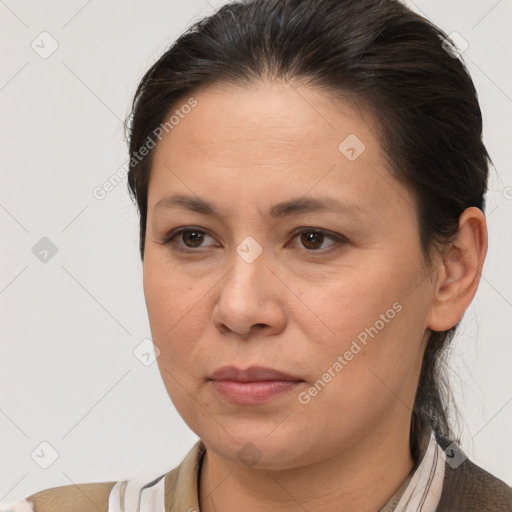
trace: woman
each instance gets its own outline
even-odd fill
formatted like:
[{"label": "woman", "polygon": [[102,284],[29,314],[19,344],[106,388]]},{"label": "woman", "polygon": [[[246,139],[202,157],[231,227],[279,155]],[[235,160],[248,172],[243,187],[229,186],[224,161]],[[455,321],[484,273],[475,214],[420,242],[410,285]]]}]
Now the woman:
[{"label": "woman", "polygon": [[136,91],[130,123],[130,189],[140,214],[140,243],[146,302],[162,380],[177,410],[200,439],[178,467],[150,482],[123,481],[60,487],[41,491],[12,506],[12,510],[198,511],[271,510],[294,511],[512,511],[512,488],[470,461],[461,450],[449,422],[440,360],[461,318],[476,293],[487,249],[487,231],[484,213],[489,157],[482,141],[482,120],[475,89],[450,40],[437,28],[395,0],[256,0],[229,4],[189,29],[147,72]]}]

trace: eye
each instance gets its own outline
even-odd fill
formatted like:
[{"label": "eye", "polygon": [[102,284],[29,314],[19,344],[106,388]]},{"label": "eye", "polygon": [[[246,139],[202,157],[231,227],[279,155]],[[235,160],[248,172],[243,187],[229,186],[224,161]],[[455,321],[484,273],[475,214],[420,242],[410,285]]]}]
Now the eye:
[{"label": "eye", "polygon": [[[203,230],[189,226],[189,227],[180,228],[171,232],[162,243],[163,244],[169,246],[174,249],[188,252],[191,249],[205,247],[201,245],[206,236],[212,238]],[[185,244],[181,246],[176,243],[177,238]]]},{"label": "eye", "polygon": [[[299,240],[303,247],[309,252],[327,252],[333,247],[344,243],[345,239],[340,235],[330,234],[325,230],[313,228],[300,228],[299,230],[295,230],[292,234],[294,239],[300,236]],[[326,248],[321,245],[328,239],[334,242]]]}]

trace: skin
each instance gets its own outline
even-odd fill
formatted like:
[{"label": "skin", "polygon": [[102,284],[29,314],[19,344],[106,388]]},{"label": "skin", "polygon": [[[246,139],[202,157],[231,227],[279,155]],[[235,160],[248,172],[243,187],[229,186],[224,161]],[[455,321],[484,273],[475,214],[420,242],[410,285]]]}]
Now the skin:
[{"label": "skin", "polygon": [[[456,324],[472,300],[477,288],[487,248],[486,222],[481,210],[469,207],[461,217],[458,237],[443,254],[436,254],[432,268],[424,267],[413,195],[390,175],[372,119],[313,89],[263,81],[248,88],[217,84],[194,94],[199,104],[157,144],[148,191],[148,210],[144,265],[144,290],[153,339],[160,352],[157,361],[167,392],[182,418],[207,446],[200,477],[200,511],[271,510],[337,511],[342,510],[376,511],[386,503],[410,472],[414,463],[409,450],[410,421],[428,329],[445,330]],[[213,387],[207,376],[224,364],[245,368],[256,364],[298,375],[305,382],[262,405],[238,405],[227,402]],[[357,217],[338,211],[316,211],[275,219],[267,214],[273,204],[293,198],[326,196],[359,205],[368,212]],[[358,334],[373,325],[397,302],[402,308],[306,405],[300,402],[297,395],[308,390],[349,348]],[[221,211],[221,217],[175,208],[155,208],[156,203],[174,192],[214,202]],[[337,147],[350,134],[356,134],[367,148],[352,162]],[[250,264],[235,251],[249,235],[261,246],[262,253]],[[186,226],[202,230],[203,238],[178,235],[171,246],[163,243],[173,229]],[[255,446],[259,459],[255,465],[243,463],[238,454],[248,442]],[[323,238],[309,240],[291,232],[300,227],[327,230]],[[345,237],[342,244],[328,237],[330,233]]]}]

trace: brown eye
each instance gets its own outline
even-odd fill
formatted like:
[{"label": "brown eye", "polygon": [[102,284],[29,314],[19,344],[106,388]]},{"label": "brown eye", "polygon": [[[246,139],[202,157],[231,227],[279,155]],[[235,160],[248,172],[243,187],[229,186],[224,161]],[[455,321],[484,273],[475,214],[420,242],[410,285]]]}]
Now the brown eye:
[{"label": "brown eye", "polygon": [[[295,230],[292,234],[294,239],[296,238],[300,238],[300,246],[308,252],[314,253],[312,252],[324,253],[329,251],[337,246],[341,245],[346,242],[346,239],[340,235],[327,233],[325,230],[308,228],[309,229],[303,229]],[[326,247],[322,247],[328,239],[332,242]]]},{"label": "brown eye", "polygon": [[301,243],[308,249],[317,249],[321,248],[322,242],[323,244],[324,237],[323,233],[311,232],[304,232],[300,234],[301,239]]},{"label": "brown eye", "polygon": [[181,237],[187,247],[196,247],[200,246],[204,239],[204,234],[206,233],[196,230],[189,230],[181,232]]},{"label": "brown eye", "polygon": [[160,243],[178,251],[189,251],[198,248],[206,248],[209,246],[203,244],[206,238],[211,236],[201,229],[190,227],[184,227],[173,231]]}]

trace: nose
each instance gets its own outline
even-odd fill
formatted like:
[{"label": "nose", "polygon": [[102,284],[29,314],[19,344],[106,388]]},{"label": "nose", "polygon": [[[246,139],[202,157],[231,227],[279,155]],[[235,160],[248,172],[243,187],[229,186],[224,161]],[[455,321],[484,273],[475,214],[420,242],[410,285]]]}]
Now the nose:
[{"label": "nose", "polygon": [[212,312],[212,321],[215,328],[224,335],[234,335],[245,338],[255,335],[257,330],[268,336],[275,335],[282,331],[286,323],[285,302],[286,288],[268,265],[267,259],[263,253],[253,261],[247,260],[235,253],[233,257],[233,263],[231,268],[220,282],[217,299]]}]

